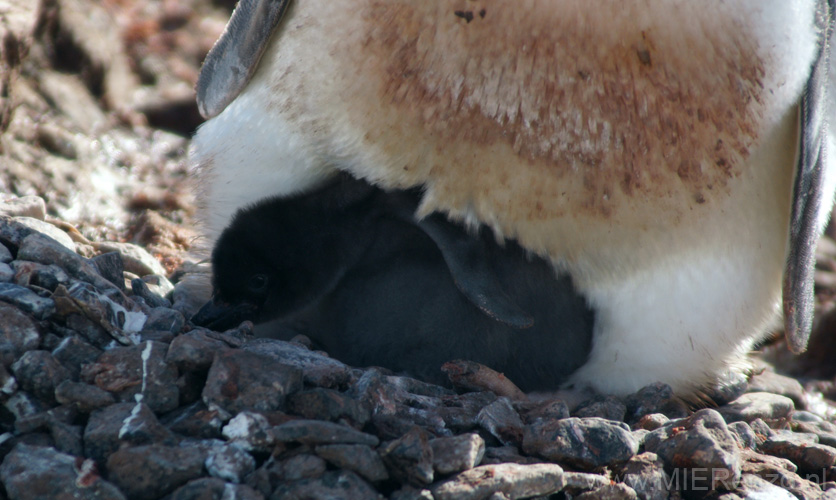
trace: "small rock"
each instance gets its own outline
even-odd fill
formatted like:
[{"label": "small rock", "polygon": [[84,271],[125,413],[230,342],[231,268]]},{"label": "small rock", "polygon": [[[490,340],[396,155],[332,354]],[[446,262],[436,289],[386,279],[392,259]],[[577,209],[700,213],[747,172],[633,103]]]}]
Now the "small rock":
[{"label": "small rock", "polygon": [[757,476],[749,474],[744,474],[741,481],[740,488],[741,492],[745,494],[744,500],[796,500],[796,497],[781,487],[764,480]]},{"label": "small rock", "polygon": [[150,254],[143,248],[137,245],[131,243],[111,242],[102,242],[98,244],[98,249],[102,252],[117,252],[121,255],[125,271],[141,276],[156,274],[157,275],[166,275],[167,273],[159,261]]},{"label": "small rock", "polygon": [[85,459],[59,452],[55,449],[30,446],[21,443],[17,445],[5,459],[0,467],[0,478],[9,496],[16,500],[39,500],[51,498],[65,498],[99,500],[123,500],[125,497],[113,484],[102,479],[97,472],[95,463],[89,459]]},{"label": "small rock", "polygon": [[316,420],[293,420],[272,428],[272,433],[275,440],[282,442],[297,442],[310,445],[327,444],[361,444],[371,446],[377,446],[380,442],[375,436],[358,431],[350,427],[334,423]]},{"label": "small rock", "polygon": [[3,319],[0,323],[0,339],[7,346],[3,355],[3,364],[8,367],[25,352],[37,349],[41,340],[40,330],[36,322],[13,305],[0,301],[0,315]]},{"label": "small rock", "polygon": [[374,483],[387,480],[389,475],[380,456],[370,446],[360,445],[337,444],[317,446],[315,449],[316,454],[335,466],[339,468],[346,469],[358,474],[370,482]]},{"label": "small rock", "polygon": [[784,396],[760,392],[753,392],[744,394],[732,402],[718,409],[727,422],[743,421],[750,422],[758,417],[767,422],[788,419],[794,410],[794,404],[792,400]]},{"label": "small rock", "polygon": [[302,500],[316,498],[329,498],[349,500],[366,500],[383,499],[383,497],[361,478],[350,471],[330,471],[315,479],[305,479],[282,485],[271,495],[270,499]]},{"label": "small rock", "polygon": [[513,407],[510,400],[506,397],[501,397],[481,410],[477,416],[477,421],[482,428],[489,432],[495,437],[504,445],[517,445],[521,444],[523,435],[524,427],[522,420],[517,412]]},{"label": "small rock", "polygon": [[69,380],[64,380],[55,389],[55,397],[59,404],[69,404],[73,405],[82,413],[89,413],[95,410],[114,404],[116,401],[112,394],[93,385]]},{"label": "small rock", "polygon": [[173,492],[168,500],[223,500],[227,499],[232,500],[263,500],[264,496],[249,486],[237,484],[231,484],[217,478],[201,478],[190,481]]},{"label": "small rock", "polygon": [[787,459],[798,466],[799,472],[815,474],[828,469],[836,465],[836,449],[817,443],[818,439],[815,435],[786,432],[774,435],[761,444],[759,448],[763,453]]},{"label": "small rock", "polygon": [[433,467],[436,472],[444,475],[459,472],[473,468],[481,462],[485,452],[485,442],[478,434],[470,433],[456,436],[432,439],[429,443],[433,453]]},{"label": "small rock", "polygon": [[169,332],[176,334],[180,332],[185,325],[185,318],[178,311],[165,307],[153,307],[148,314],[144,329],[149,330],[157,330]]},{"label": "small rock", "polygon": [[611,483],[610,479],[604,475],[587,473],[564,471],[564,477],[565,485],[563,491],[574,496],[584,492],[600,488]]},{"label": "small rock", "polygon": [[[741,475],[741,460],[736,441],[728,429],[721,415],[713,409],[705,409],[697,412],[683,421],[681,426],[672,429],[669,437],[660,441],[647,439],[645,443],[646,450],[657,454],[665,463],[669,471],[673,469],[683,469],[687,476],[685,484],[698,488],[707,488],[701,491],[733,491],[739,482]],[[663,429],[659,429],[651,434],[659,433]]]},{"label": "small rock", "polygon": [[675,397],[671,388],[667,384],[659,383],[654,383],[643,388],[625,399],[626,409],[625,421],[632,423],[637,421],[644,416],[655,413],[660,413],[664,414],[670,418],[678,418],[686,416],[688,413],[681,400]]},{"label": "small rock", "polygon": [[297,344],[271,339],[256,339],[249,342],[242,348],[246,351],[262,354],[278,360],[283,364],[300,368],[305,383],[314,386],[330,388],[337,388],[346,384],[352,379],[351,368],[341,362],[306,349]]},{"label": "small rock", "polygon": [[0,243],[0,263],[8,264],[8,263],[12,262],[13,258],[12,254],[6,246]]},{"label": "small rock", "polygon": [[593,491],[581,494],[576,497],[577,500],[636,500],[639,498],[636,491],[632,488],[625,484],[620,483],[604,485],[603,486]]},{"label": "small rock", "polygon": [[526,427],[523,442],[523,449],[526,453],[543,457],[550,460],[568,463],[585,470],[590,470],[617,462],[627,461],[638,452],[638,444],[625,424],[618,424],[607,420],[596,418],[572,418],[555,421],[538,420]]},{"label": "small rock", "polygon": [[477,500],[486,498],[496,492],[501,492],[509,498],[524,498],[536,496],[547,496],[560,491],[565,485],[562,468],[555,464],[536,464],[530,465],[508,464],[482,466],[460,473],[447,480],[437,484],[431,488],[435,500]]},{"label": "small rock", "polygon": [[53,357],[72,373],[72,379],[78,379],[80,374],[82,365],[95,362],[102,353],[102,351],[86,342],[76,336],[72,336],[63,338],[56,348],[52,352]]},{"label": "small rock", "polygon": [[40,297],[35,293],[27,288],[11,283],[0,283],[0,300],[12,304],[25,312],[30,314],[39,320],[43,320],[52,315],[55,311],[55,303],[52,299]]},{"label": "small rock", "polygon": [[244,411],[232,418],[223,429],[222,434],[230,441],[237,444],[247,451],[252,451],[269,452],[273,447],[276,441],[271,429],[270,424],[264,416],[257,413]]},{"label": "small rock", "polygon": [[108,477],[130,498],[135,499],[157,498],[172,492],[189,481],[200,477],[205,459],[203,452],[195,448],[172,447],[154,444],[121,449],[111,454],[107,460]]},{"label": "small rock", "polygon": [[286,396],[302,389],[302,375],[299,370],[266,355],[240,350],[232,350],[218,353],[209,371],[203,394],[203,400],[210,408],[215,405],[233,414],[245,410],[280,410],[284,408]]},{"label": "small rock", "polygon": [[169,305],[164,307],[173,307],[166,297],[173,291],[174,286],[165,275],[155,274],[148,274],[150,275],[145,275],[140,278],[148,288],[149,291],[161,298],[165,298]]},{"label": "small rock", "polygon": [[539,404],[525,413],[527,423],[530,423],[537,419],[556,420],[564,419],[570,417],[570,412],[566,403],[562,400],[552,400]]},{"label": "small rock", "polygon": [[416,427],[403,436],[382,446],[380,453],[383,460],[392,475],[401,481],[416,486],[421,486],[431,484],[434,478],[433,465],[433,454],[428,439],[427,432]]},{"label": "small rock", "polygon": [[745,421],[739,421],[728,424],[728,428],[737,441],[739,446],[742,448],[756,449],[763,440],[759,440],[750,426]]},{"label": "small rock", "polygon": [[188,371],[205,370],[211,366],[216,352],[228,349],[228,346],[222,341],[208,337],[205,332],[198,330],[194,330],[177,336],[171,342],[166,356],[166,360],[175,364],[179,369]]},{"label": "small rock", "polygon": [[391,500],[434,500],[431,491],[426,489],[416,488],[410,485],[406,485],[393,493],[390,497]]},{"label": "small rock", "polygon": [[82,438],[83,426],[72,425],[59,421],[53,417],[48,424],[49,430],[55,444],[55,448],[60,451],[75,456],[83,456],[84,451]]},{"label": "small rock", "polygon": [[205,463],[206,469],[211,476],[235,483],[241,483],[244,476],[251,473],[255,470],[256,462],[254,458],[242,448],[235,444],[231,443],[215,447],[210,451]]},{"label": "small rock", "polygon": [[655,453],[646,452],[630,458],[619,471],[620,481],[633,489],[642,500],[668,500],[672,482],[664,470],[664,464]]},{"label": "small rock", "polygon": [[64,270],[57,266],[53,265],[46,265],[28,261],[18,260],[12,263],[12,267],[14,272],[14,282],[18,285],[25,287],[38,287],[50,291],[54,291],[59,285],[63,285],[67,286],[70,282],[70,278]]},{"label": "small rock", "polygon": [[223,424],[222,418],[217,410],[209,410],[202,401],[198,401],[187,406],[182,406],[176,410],[165,415],[160,422],[173,432],[183,435],[198,438],[209,439],[221,437],[221,428]]},{"label": "small rock", "polygon": [[12,370],[18,383],[23,389],[32,393],[44,402],[51,403],[55,401],[55,388],[63,381],[70,378],[70,372],[47,351],[35,350],[24,353],[12,366]]},{"label": "small rock", "polygon": [[538,458],[521,455],[517,447],[511,446],[503,446],[501,447],[486,447],[484,456],[479,464],[484,465],[492,465],[507,463],[514,463],[524,465],[544,462]]},{"label": "small rock", "polygon": [[[131,280],[131,287],[134,295],[143,298],[148,305],[153,308],[171,308],[171,302],[151,290],[146,282],[139,278],[135,278]],[[182,318],[182,314],[178,312],[178,313]]]},{"label": "small rock", "polygon": [[803,407],[805,403],[804,389],[798,380],[778,374],[770,370],[766,370],[751,377],[748,382],[747,393],[761,392],[784,396],[792,399],[795,407]]},{"label": "small rock", "polygon": [[118,252],[109,252],[101,254],[90,259],[90,263],[93,265],[100,275],[125,292],[124,273],[125,271],[122,259]]},{"label": "small rock", "polygon": [[15,418],[15,420],[20,420],[24,418],[44,411],[44,405],[34,396],[28,392],[19,390],[10,396],[8,400],[3,405]]},{"label": "small rock", "polygon": [[[0,262],[0,283],[7,283],[12,281],[15,277],[15,272],[9,264]],[[5,248],[1,246],[1,244],[0,247]]]},{"label": "small rock", "polygon": [[86,454],[102,464],[109,455],[118,449],[123,440],[128,440],[136,444],[144,444],[150,442],[168,443],[173,439],[171,433],[161,425],[152,412],[146,410],[148,406],[128,403],[118,403],[92,412],[85,429],[83,437]]},{"label": "small rock", "polygon": [[98,269],[70,248],[59,244],[51,239],[35,233],[26,237],[21,243],[17,258],[21,260],[26,260],[48,265],[56,265],[61,268],[72,277],[92,285],[99,290],[104,292],[110,289],[117,290],[120,289],[98,274]]},{"label": "small rock", "polygon": [[145,342],[135,346],[113,348],[102,354],[95,364],[88,365],[82,371],[82,379],[93,383],[100,388],[115,394],[120,401],[132,401],[140,394],[143,402],[156,412],[164,413],[176,409],[179,404],[179,390],[176,384],[178,376],[176,367],[171,363],[166,362],[165,357],[168,345],[156,342]]},{"label": "small rock", "polygon": [[[28,232],[21,231],[17,234],[24,236],[18,245],[19,247],[17,258],[23,260],[35,260],[27,257],[30,254],[22,249],[25,245],[25,240],[33,235],[42,238],[62,247],[68,251],[75,252],[75,244],[68,234],[55,226],[42,220],[29,217],[14,217],[14,223],[28,229]],[[46,264],[50,262],[40,262]]]},{"label": "small rock", "polygon": [[280,485],[294,481],[305,479],[319,478],[324,474],[327,468],[326,462],[320,457],[306,453],[302,453],[291,457],[277,460],[271,458],[247,480],[251,486],[250,479],[254,479],[263,484],[259,487],[253,486],[267,495]]},{"label": "small rock", "polygon": [[[836,447],[836,425],[827,421],[809,422],[805,421],[794,422],[793,423],[793,429],[797,432],[802,432],[816,435],[820,443],[827,446]],[[795,412],[793,415],[794,421],[798,414],[804,412]]]},{"label": "small rock", "polygon": [[44,221],[46,216],[46,208],[44,199],[37,196],[23,196],[18,198],[10,198],[0,202],[0,214],[11,217],[26,217],[35,219],[40,221]]},{"label": "small rock", "polygon": [[572,415],[579,418],[588,417],[598,417],[615,421],[623,421],[626,413],[626,406],[618,397],[599,395],[580,404],[574,411]]},{"label": "small rock", "polygon": [[641,429],[649,431],[655,430],[664,426],[670,422],[669,418],[663,414],[657,413],[648,414],[639,419],[633,427],[635,429]]},{"label": "small rock", "polygon": [[360,402],[343,393],[330,389],[316,388],[291,395],[288,399],[288,411],[306,418],[334,421],[344,419],[358,429],[363,427],[370,420],[371,415],[368,407]]}]

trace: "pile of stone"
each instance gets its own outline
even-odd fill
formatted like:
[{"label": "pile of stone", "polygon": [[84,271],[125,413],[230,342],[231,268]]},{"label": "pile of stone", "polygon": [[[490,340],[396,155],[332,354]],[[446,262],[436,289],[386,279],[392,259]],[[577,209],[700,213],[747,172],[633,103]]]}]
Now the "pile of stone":
[{"label": "pile of stone", "polygon": [[827,420],[829,405],[816,400],[795,381],[766,370],[752,379],[746,392],[720,408],[689,411],[660,383],[625,398],[590,394],[571,403],[558,398],[529,398],[492,381],[466,377],[473,364],[461,362],[447,367],[452,386],[439,387],[377,368],[353,368],[310,348],[302,337],[290,342],[253,338],[251,323],[223,333],[191,326],[187,320],[196,305],[187,287],[174,287],[157,261],[137,245],[93,242],[46,222],[42,199],[23,198],[0,205],[0,410],[0,480],[9,499],[89,498],[112,499],[282,498],[416,499],[597,498],[627,499],[706,498],[836,498],[836,425]]}]

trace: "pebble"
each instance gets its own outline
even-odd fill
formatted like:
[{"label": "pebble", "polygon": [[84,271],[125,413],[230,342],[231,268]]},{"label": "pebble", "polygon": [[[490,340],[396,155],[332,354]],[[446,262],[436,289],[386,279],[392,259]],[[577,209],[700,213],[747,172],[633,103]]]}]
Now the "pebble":
[{"label": "pebble", "polygon": [[505,397],[501,397],[482,409],[477,415],[476,419],[479,425],[500,441],[504,445],[520,445],[522,441],[524,426],[523,422],[516,410],[513,407],[509,398]]},{"label": "pebble", "polygon": [[818,444],[818,437],[813,434],[802,434],[787,432],[768,437],[758,448],[764,453],[789,460],[796,465],[801,473],[818,473],[836,466],[836,449],[829,446]]},{"label": "pebble", "polygon": [[60,267],[53,265],[46,265],[28,261],[18,260],[12,263],[12,269],[14,273],[14,282],[18,285],[35,289],[40,289],[50,291],[54,291],[58,285],[68,285],[70,282],[70,277]]},{"label": "pebble", "polygon": [[625,399],[626,410],[625,421],[629,423],[634,423],[646,415],[657,413],[663,413],[669,418],[678,418],[686,416],[688,413],[682,401],[675,397],[670,386],[662,383],[654,383],[643,388]]},{"label": "pebble", "polygon": [[292,420],[272,428],[271,432],[276,441],[285,442],[295,442],[312,445],[325,444],[361,444],[371,446],[377,446],[380,442],[375,436],[361,432],[344,425],[316,420]]},{"label": "pebble", "polygon": [[316,454],[334,466],[355,472],[369,482],[376,483],[389,479],[389,474],[379,454],[368,445],[335,444],[317,446],[315,450]]},{"label": "pebble", "polygon": [[346,394],[330,389],[316,388],[292,394],[288,398],[288,411],[305,418],[335,421],[342,420],[356,428],[361,429],[371,420],[371,413],[368,406]]},{"label": "pebble", "polygon": [[100,275],[124,292],[126,290],[124,276],[125,271],[122,259],[118,252],[108,252],[93,257],[89,260],[94,266]]},{"label": "pebble", "polygon": [[264,496],[249,486],[238,484],[231,484],[217,478],[201,478],[192,480],[175,490],[170,496],[170,500],[208,500],[212,499],[223,500],[263,500]]},{"label": "pebble", "polygon": [[61,362],[63,366],[69,370],[72,375],[73,380],[77,380],[80,375],[82,365],[92,363],[96,361],[102,353],[102,350],[97,348],[86,342],[77,336],[72,336],[63,338],[56,347],[51,351],[54,358]]},{"label": "pebble", "polygon": [[280,410],[284,408],[286,396],[302,389],[302,375],[299,369],[283,363],[274,358],[258,353],[241,350],[230,350],[218,354],[212,363],[202,395],[203,400],[210,408],[214,405],[232,414],[245,410]]},{"label": "pebble", "polygon": [[267,419],[261,414],[244,411],[240,413],[233,418],[223,427],[222,435],[232,442],[237,444],[244,449],[249,451],[264,452],[269,452],[273,447],[276,441],[274,436],[271,430],[271,426]]},{"label": "pebble", "polygon": [[113,242],[102,242],[97,245],[99,251],[103,253],[110,252],[117,252],[122,258],[124,270],[135,274],[139,276],[152,275],[166,275],[167,273],[159,261],[150,254],[143,248],[137,245],[131,243]]},{"label": "pebble", "polygon": [[39,326],[31,317],[13,305],[0,301],[0,315],[3,319],[0,323],[0,352],[3,358],[3,364],[9,366],[25,352],[37,349],[41,340],[41,335]]},{"label": "pebble", "polygon": [[645,452],[633,457],[617,470],[620,481],[633,489],[642,500],[665,500],[669,498],[669,486],[672,482],[664,469],[664,463],[655,453]]},{"label": "pebble", "polygon": [[70,378],[70,372],[47,351],[35,350],[25,352],[11,367],[12,371],[18,384],[25,390],[33,394],[47,404],[53,404],[55,400],[55,388],[63,381]]},{"label": "pebble", "polygon": [[577,500],[637,500],[639,497],[636,491],[628,485],[621,483],[614,484],[610,484],[600,487],[595,490],[581,494],[576,497]]},{"label": "pebble", "polygon": [[750,422],[755,419],[759,418],[767,422],[772,422],[790,418],[795,408],[793,401],[789,398],[781,395],[762,392],[753,392],[745,394],[728,404],[720,408],[720,412],[728,422],[743,421]]},{"label": "pebble", "polygon": [[600,474],[596,474],[577,472],[564,471],[563,475],[565,482],[564,491],[569,494],[575,496],[581,493],[599,488],[606,485],[610,484],[611,480],[606,476]]},{"label": "pebble", "polygon": [[484,499],[495,493],[502,493],[508,498],[524,498],[538,496],[546,496],[561,491],[565,484],[563,468],[555,464],[543,464],[523,465],[505,464],[480,466],[458,474],[447,480],[435,485],[430,488],[435,500],[477,500]]},{"label": "pebble", "polygon": [[599,395],[582,403],[572,412],[572,416],[581,418],[586,417],[598,417],[615,421],[623,421],[627,410],[626,406],[619,398],[612,396],[603,396]]},{"label": "pebble", "polygon": [[281,485],[305,479],[313,479],[322,477],[328,467],[325,460],[312,454],[306,453],[300,453],[290,457],[281,459],[270,458],[263,465],[247,478],[247,483],[267,497]]},{"label": "pebble", "polygon": [[346,500],[366,500],[383,499],[382,495],[376,492],[374,488],[353,472],[342,470],[344,471],[331,471],[324,473],[321,477],[313,479],[303,479],[279,486],[270,498],[293,500],[299,500],[317,498],[330,498]]},{"label": "pebble", "polygon": [[0,300],[11,304],[40,320],[44,320],[50,316],[55,312],[55,303],[52,299],[39,296],[28,288],[12,283],[0,283]]},{"label": "pebble", "polygon": [[427,432],[420,428],[415,427],[400,438],[385,444],[381,447],[380,452],[383,461],[394,477],[413,486],[425,486],[433,482],[434,477],[433,460],[433,451],[429,443]]},{"label": "pebble", "polygon": [[200,477],[204,466],[205,458],[204,453],[197,448],[168,446],[153,444],[120,449],[114,452],[107,458],[106,465],[108,476],[129,498],[140,499],[158,498],[170,493],[191,480]]},{"label": "pebble", "polygon": [[269,356],[285,364],[300,369],[305,383],[313,386],[329,388],[336,388],[346,385],[352,378],[352,371],[350,367],[336,360],[309,350],[297,344],[270,339],[256,339],[246,344],[243,348],[246,352],[251,352]]},{"label": "pebble", "polygon": [[[140,278],[135,278],[131,280],[131,288],[134,295],[141,297],[151,308],[171,308],[171,302],[149,288],[148,284]],[[181,317],[183,317],[181,313],[177,312]]]},{"label": "pebble", "polygon": [[28,445],[20,443],[7,455],[0,466],[0,477],[7,493],[13,500],[36,500],[65,498],[99,500],[123,500],[127,497],[112,483],[104,480],[99,474],[95,463],[89,459],[83,459],[49,448]]},{"label": "pebble", "polygon": [[432,450],[433,460],[433,467],[436,472],[443,475],[469,470],[480,463],[485,453],[485,442],[479,434],[469,433],[456,436],[432,439],[429,443]]},{"label": "pebble", "polygon": [[104,463],[108,456],[118,450],[123,441],[132,442],[136,444],[159,443],[172,443],[173,437],[168,429],[161,425],[152,411],[146,411],[147,406],[128,403],[118,403],[92,412],[83,433],[84,446],[86,454],[100,463]]},{"label": "pebble", "polygon": [[233,483],[241,483],[244,477],[255,470],[256,463],[255,458],[245,450],[233,443],[214,447],[210,450],[205,462],[206,469],[210,475]]},{"label": "pebble", "polygon": [[645,439],[645,451],[656,453],[670,469],[682,469],[686,477],[686,484],[699,488],[707,488],[711,490],[733,491],[740,481],[741,475],[741,459],[737,443],[728,428],[720,413],[712,409],[705,409],[696,412],[674,428],[672,423],[661,429],[652,432],[651,436],[662,439]]},{"label": "pebble", "polygon": [[10,250],[4,244],[0,243],[0,263],[7,264],[13,261],[13,256]]},{"label": "pebble", "polygon": [[0,283],[6,283],[10,282],[14,279],[15,275],[15,271],[13,269],[9,264],[0,262]]},{"label": "pebble", "polygon": [[15,198],[9,198],[0,202],[0,214],[10,217],[27,217],[36,219],[42,221],[46,218],[46,205],[43,198],[36,196],[24,196]]},{"label": "pebble", "polygon": [[112,394],[93,385],[80,382],[74,382],[71,380],[64,380],[55,389],[55,397],[58,403],[63,404],[69,404],[74,405],[81,413],[90,413],[95,410],[106,407],[115,403],[116,399]]},{"label": "pebble", "polygon": [[553,461],[571,464],[583,470],[592,470],[608,464],[627,461],[638,452],[638,445],[626,424],[613,422],[599,418],[580,418],[572,417],[556,421],[540,420],[526,426],[523,441],[523,449],[526,453],[536,455]]}]

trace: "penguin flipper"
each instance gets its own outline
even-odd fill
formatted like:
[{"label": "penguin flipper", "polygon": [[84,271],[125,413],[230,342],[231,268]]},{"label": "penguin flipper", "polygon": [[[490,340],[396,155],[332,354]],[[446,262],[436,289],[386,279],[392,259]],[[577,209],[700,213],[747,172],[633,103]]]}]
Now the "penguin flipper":
[{"label": "penguin flipper", "polygon": [[456,228],[441,215],[432,215],[417,222],[417,226],[432,239],[441,253],[457,288],[470,302],[490,318],[517,329],[530,328],[534,323],[534,319],[517,305],[504,291],[492,269],[481,238],[475,235],[470,235]]},{"label": "penguin flipper", "polygon": [[834,34],[834,0],[821,1],[821,39],[818,56],[815,62],[800,105],[800,133],[797,169],[793,189],[793,198],[790,222],[789,251],[783,282],[783,302],[785,333],[789,349],[796,354],[804,351],[812,328],[814,301],[814,282],[815,250],[817,241],[829,212],[822,204],[831,197],[824,195],[828,151],[826,147],[829,131],[828,117],[829,103],[835,96],[827,94],[835,89],[831,89],[830,60]]},{"label": "penguin flipper", "polygon": [[272,35],[288,8],[291,0],[240,0],[233,13],[223,33],[208,54],[201,69],[196,87],[196,95],[199,111],[204,118],[209,119],[221,113],[239,94],[247,84],[254,73]]}]

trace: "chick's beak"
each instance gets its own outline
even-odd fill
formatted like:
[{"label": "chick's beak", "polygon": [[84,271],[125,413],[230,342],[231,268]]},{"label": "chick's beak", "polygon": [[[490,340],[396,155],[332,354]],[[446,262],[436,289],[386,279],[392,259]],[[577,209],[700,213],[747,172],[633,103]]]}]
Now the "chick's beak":
[{"label": "chick's beak", "polygon": [[193,315],[190,321],[193,325],[208,328],[217,331],[222,331],[237,327],[242,322],[248,320],[252,321],[256,318],[258,310],[257,306],[248,302],[243,302],[235,304],[231,304],[221,300],[214,296],[212,299],[202,306],[198,312]]}]

